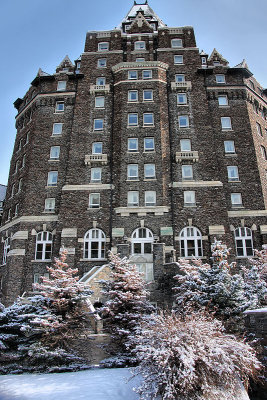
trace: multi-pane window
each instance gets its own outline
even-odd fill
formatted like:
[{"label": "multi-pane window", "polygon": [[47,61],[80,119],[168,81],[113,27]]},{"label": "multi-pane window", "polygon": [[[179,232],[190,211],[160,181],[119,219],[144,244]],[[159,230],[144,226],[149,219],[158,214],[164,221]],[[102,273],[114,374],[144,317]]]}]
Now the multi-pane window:
[{"label": "multi-pane window", "polygon": [[232,129],[231,118],[229,117],[221,117],[221,124],[222,130],[230,130]]},{"label": "multi-pane window", "polygon": [[138,164],[128,164],[127,169],[127,179],[130,180],[138,180]]},{"label": "multi-pane window", "polygon": [[253,256],[253,248],[252,233],[251,229],[250,229],[246,227],[240,227],[235,230],[235,236],[236,252],[238,257],[242,257]]},{"label": "multi-pane window", "polygon": [[102,58],[97,60],[97,65],[99,68],[106,67],[107,63],[107,59],[106,58]]},{"label": "multi-pane window", "polygon": [[267,160],[267,152],[265,147],[261,145],[261,149],[262,157],[265,159],[263,160]]},{"label": "multi-pane window", "polygon": [[104,259],[105,257],[105,247],[106,239],[105,235],[103,231],[99,229],[91,229],[85,234],[84,239],[84,259]]},{"label": "multi-pane window", "polygon": [[146,89],[144,90],[143,91],[143,100],[146,101],[153,101],[153,90],[151,89]]},{"label": "multi-pane window", "polygon": [[100,193],[91,193],[89,196],[89,208],[100,208]]},{"label": "multi-pane window", "polygon": [[98,51],[108,51],[109,49],[109,42],[102,42],[98,43]]},{"label": "multi-pane window", "polygon": [[95,99],[95,108],[104,108],[105,102],[105,97],[103,96],[96,96]]},{"label": "multi-pane window", "polygon": [[186,93],[178,93],[177,96],[177,104],[187,104],[187,97]]},{"label": "multi-pane window", "polygon": [[97,77],[96,80],[96,85],[99,86],[105,86],[106,82],[106,78],[104,77]]},{"label": "multi-pane window", "polygon": [[155,150],[155,146],[154,139],[153,137],[147,137],[145,138],[144,139],[144,151],[146,152],[150,152]]},{"label": "multi-pane window", "polygon": [[52,134],[55,135],[62,134],[62,130],[63,124],[61,123],[54,123],[53,125],[53,129]]},{"label": "multi-pane window", "polygon": [[60,151],[60,146],[52,146],[50,150],[50,159],[59,159]]},{"label": "multi-pane window", "polygon": [[156,192],[154,191],[145,191],[145,206],[148,207],[156,206]]},{"label": "multi-pane window", "polygon": [[152,233],[149,229],[145,228],[137,228],[133,233],[131,238],[132,246],[132,254],[152,254],[154,238]]},{"label": "multi-pane window", "polygon": [[174,64],[183,64],[183,55],[174,55]]},{"label": "multi-pane window", "polygon": [[182,165],[182,179],[185,180],[192,180],[193,178],[193,169],[192,165]]},{"label": "multi-pane window", "polygon": [[229,141],[224,141],[224,146],[226,155],[227,154],[234,154],[235,152],[235,148],[234,141],[232,140],[227,140]]},{"label": "multi-pane window", "polygon": [[93,167],[95,168],[91,168],[91,182],[94,183],[99,183],[101,182],[102,168],[100,167]]},{"label": "multi-pane window", "polygon": [[189,126],[189,119],[187,115],[182,115],[178,117],[179,127],[182,128],[188,128]]},{"label": "multi-pane window", "polygon": [[225,75],[221,74],[217,74],[216,77],[216,83],[221,83],[219,84],[225,83]]},{"label": "multi-pane window", "polygon": [[64,81],[58,81],[57,86],[57,91],[65,91],[66,89],[66,83],[68,82]]},{"label": "multi-pane window", "polygon": [[3,256],[2,260],[2,264],[5,265],[7,260],[7,256],[10,250],[10,237],[9,237],[5,239],[4,243]]},{"label": "multi-pane window", "polygon": [[196,204],[195,195],[195,191],[184,191],[184,206],[186,207],[195,206]]},{"label": "multi-pane window", "polygon": [[128,192],[127,201],[127,206],[130,207],[138,207],[139,205],[139,192],[137,191],[130,191]]},{"label": "multi-pane window", "polygon": [[57,113],[64,112],[64,102],[59,101],[57,102],[56,103],[55,112]]},{"label": "multi-pane window", "polygon": [[94,119],[94,128],[95,132],[97,130],[103,130],[104,122],[104,120],[102,119]]},{"label": "multi-pane window", "polygon": [[185,78],[184,74],[176,74],[175,77],[175,82],[181,83],[185,82]]},{"label": "multi-pane window", "polygon": [[207,63],[207,58],[205,57],[201,57],[201,63],[202,65],[206,65]]},{"label": "multi-pane window", "polygon": [[146,126],[153,126],[154,124],[154,114],[152,113],[144,113],[143,116],[143,125]]},{"label": "multi-pane window", "polygon": [[103,143],[101,142],[94,142],[92,145],[92,154],[102,154],[103,148]]},{"label": "multi-pane window", "polygon": [[138,91],[136,90],[129,90],[128,93],[128,101],[131,102],[137,102],[138,100]]},{"label": "multi-pane window", "polygon": [[228,104],[228,99],[227,95],[219,95],[218,98],[218,102],[219,106],[227,106]]},{"label": "multi-pane window", "polygon": [[261,136],[263,136],[262,131],[261,125],[260,124],[256,122],[256,126],[258,134]]},{"label": "multi-pane window", "polygon": [[145,42],[143,41],[136,41],[134,44],[135,51],[136,50],[144,50],[146,49]]},{"label": "multi-pane window", "polygon": [[231,193],[231,202],[233,207],[242,206],[242,198],[241,193]]},{"label": "multi-pane window", "polygon": [[178,48],[182,47],[182,39],[179,39],[175,38],[177,39],[172,39],[171,42],[171,47],[174,48]]},{"label": "multi-pane window", "polygon": [[138,139],[136,138],[129,138],[128,141],[128,151],[131,152],[137,152],[138,150]]},{"label": "multi-pane window", "polygon": [[138,78],[137,71],[135,70],[129,70],[128,73],[128,79],[136,80]]},{"label": "multi-pane window", "polygon": [[227,167],[228,175],[228,181],[239,181],[239,177],[238,168],[237,166],[229,166]]},{"label": "multi-pane window", "polygon": [[55,198],[46,198],[45,201],[45,211],[54,211],[55,207]]},{"label": "multi-pane window", "polygon": [[137,126],[138,124],[138,114],[136,113],[129,113],[128,116],[128,126]]},{"label": "multi-pane window", "polygon": [[143,279],[147,282],[152,282],[154,279],[153,267],[153,263],[135,263],[137,270],[143,274]]},{"label": "multi-pane window", "polygon": [[181,257],[199,257],[203,256],[202,243],[202,237],[201,233],[197,228],[193,227],[189,226],[191,227],[185,227],[180,233],[180,245]]},{"label": "multi-pane window", "polygon": [[142,75],[143,79],[151,79],[152,77],[152,70],[143,70]]},{"label": "multi-pane window", "polygon": [[180,147],[181,151],[191,151],[191,140],[189,139],[181,139],[180,142]]},{"label": "multi-pane window", "polygon": [[38,233],[36,239],[36,244],[35,259],[38,260],[49,260],[51,259],[52,249],[52,235],[50,232],[44,231]]},{"label": "multi-pane window", "polygon": [[144,178],[147,179],[155,179],[156,175],[155,170],[155,164],[144,164]]},{"label": "multi-pane window", "polygon": [[48,175],[47,186],[55,186],[57,185],[58,177],[58,171],[52,171],[48,172]]}]

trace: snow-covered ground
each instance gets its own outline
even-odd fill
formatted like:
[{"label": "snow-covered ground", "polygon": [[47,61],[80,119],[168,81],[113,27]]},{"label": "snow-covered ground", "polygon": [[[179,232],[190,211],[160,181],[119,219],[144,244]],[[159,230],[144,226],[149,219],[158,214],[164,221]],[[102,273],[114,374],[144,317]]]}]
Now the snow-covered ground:
[{"label": "snow-covered ground", "polygon": [[127,381],[131,374],[129,369],[125,368],[117,368],[115,369],[98,369],[67,373],[41,374],[5,375],[0,377],[0,400],[94,400],[136,400],[140,397],[131,389],[138,384],[137,378]]}]

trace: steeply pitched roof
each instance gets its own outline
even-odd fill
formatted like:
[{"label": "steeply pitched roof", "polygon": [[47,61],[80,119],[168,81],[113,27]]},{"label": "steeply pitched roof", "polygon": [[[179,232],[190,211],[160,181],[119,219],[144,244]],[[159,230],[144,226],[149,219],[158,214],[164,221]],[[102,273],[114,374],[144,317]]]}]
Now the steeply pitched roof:
[{"label": "steeply pitched roof", "polygon": [[4,201],[6,194],[6,192],[7,186],[0,184],[0,201]]},{"label": "steeply pitched roof", "polygon": [[151,17],[151,21],[149,22],[157,21],[159,27],[163,27],[167,25],[164,23],[153,10],[147,3],[147,1],[143,4],[137,4],[134,0],[134,4],[126,16],[116,28],[117,29],[122,29],[122,24],[128,22],[132,22],[133,18],[135,18],[138,12],[143,12],[145,17]]},{"label": "steeply pitched roof", "polygon": [[245,68],[249,70],[248,64],[247,63],[245,59],[243,59],[243,61],[235,66],[234,68]]}]

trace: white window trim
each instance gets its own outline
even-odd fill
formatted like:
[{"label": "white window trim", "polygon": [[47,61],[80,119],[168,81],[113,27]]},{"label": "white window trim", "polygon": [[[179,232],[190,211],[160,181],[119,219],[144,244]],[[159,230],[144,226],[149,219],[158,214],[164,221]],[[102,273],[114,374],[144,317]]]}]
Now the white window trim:
[{"label": "white window trim", "polygon": [[[37,234],[36,239],[35,256],[35,260],[40,261],[49,261],[51,260],[52,250],[52,244],[53,240],[52,233],[47,231],[42,231]],[[42,256],[41,258],[37,258],[37,248],[38,244],[42,244]],[[48,258],[49,259],[45,258],[46,248],[47,244],[51,245],[50,257]],[[50,239],[46,240],[43,239],[44,235],[44,233],[48,234],[50,236],[51,234],[51,241]],[[41,239],[38,238],[40,237]]]},{"label": "white window trim", "polygon": [[[195,227],[191,226],[189,226],[182,229],[179,235],[180,241],[180,257],[183,258],[187,258],[202,257],[203,255],[203,250],[202,235],[200,231],[200,230]],[[194,241],[194,250],[195,254],[190,256],[188,254],[188,249],[189,251],[188,245],[188,241]],[[193,230],[193,235],[187,235],[187,231],[188,229]],[[184,243],[184,255],[182,255],[182,240]],[[198,240],[202,241],[201,242],[200,250],[199,252]]]},{"label": "white window trim", "polygon": [[[104,233],[101,229],[94,228],[92,229],[91,229],[87,232],[86,233],[84,237],[84,242],[83,257],[84,259],[93,260],[104,260],[105,258],[105,251],[106,237]],[[92,243],[98,243],[97,253],[98,257],[92,257]],[[99,233],[99,237],[97,238],[93,238],[92,235],[93,231],[98,231]],[[88,251],[88,257],[86,257],[86,247],[88,246],[87,253]],[[102,257],[102,251],[104,251],[104,257]],[[104,249],[102,247],[103,245]]]},{"label": "white window trim", "polygon": [[[99,209],[100,207],[100,193],[90,193],[89,196],[89,209]],[[97,203],[93,203],[92,199],[94,195],[95,197],[97,194],[99,201],[98,199],[97,207],[93,206],[95,204]]]}]

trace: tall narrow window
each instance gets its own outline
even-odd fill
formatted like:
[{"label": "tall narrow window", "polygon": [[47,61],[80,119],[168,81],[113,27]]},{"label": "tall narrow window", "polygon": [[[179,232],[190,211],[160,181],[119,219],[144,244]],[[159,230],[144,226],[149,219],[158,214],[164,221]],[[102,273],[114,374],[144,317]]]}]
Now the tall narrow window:
[{"label": "tall narrow window", "polygon": [[192,165],[182,165],[182,179],[185,180],[192,180],[193,178],[193,169]]},{"label": "tall narrow window", "polygon": [[178,117],[179,124],[179,128],[188,128],[189,126],[189,119],[187,115],[182,115]]},{"label": "tall narrow window", "polygon": [[137,152],[138,150],[138,139],[136,138],[129,138],[128,141],[128,152]]},{"label": "tall narrow window", "polygon": [[105,249],[106,237],[103,231],[99,229],[91,229],[85,234],[84,239],[84,259],[104,259],[105,257]]},{"label": "tall narrow window", "polygon": [[5,265],[7,260],[7,256],[10,250],[10,237],[9,237],[5,239],[4,243],[3,256],[2,260],[2,264]]},{"label": "tall narrow window", "polygon": [[101,183],[102,168],[100,167],[94,167],[96,168],[91,168],[91,182],[94,183]]},{"label": "tall narrow window", "polygon": [[19,181],[18,187],[18,191],[19,193],[22,189],[22,178],[20,178]]},{"label": "tall narrow window", "polygon": [[181,257],[199,257],[203,256],[202,243],[202,237],[201,233],[197,228],[193,227],[190,226],[183,229],[180,233],[180,245]]},{"label": "tall narrow window", "polygon": [[263,136],[262,131],[261,125],[260,124],[256,122],[257,131],[260,136]]},{"label": "tall narrow window", "polygon": [[100,193],[91,193],[89,196],[89,208],[100,208]]},{"label": "tall narrow window", "polygon": [[242,200],[241,193],[231,193],[231,203],[233,207],[241,207],[242,205]]},{"label": "tall narrow window", "polygon": [[265,159],[263,160],[267,160],[267,152],[265,147],[261,145],[261,149],[262,157]]},{"label": "tall narrow window", "polygon": [[38,233],[36,239],[36,246],[35,259],[38,260],[49,260],[51,259],[52,249],[52,235],[50,232],[44,231]]},{"label": "tall narrow window", "polygon": [[136,80],[138,77],[137,71],[135,70],[129,70],[128,73],[128,79],[131,80]]},{"label": "tall narrow window", "polygon": [[235,150],[234,141],[232,140],[228,140],[230,141],[224,141],[224,146],[226,155],[227,154],[235,154]]},{"label": "tall narrow window", "polygon": [[145,228],[137,228],[133,233],[131,238],[132,244],[132,254],[150,254],[152,253],[154,238],[152,233],[149,229]]},{"label": "tall narrow window", "polygon": [[50,157],[51,161],[53,159],[59,159],[60,151],[60,146],[52,146],[50,150]]},{"label": "tall narrow window", "polygon": [[138,100],[138,91],[136,90],[129,90],[128,93],[128,101],[131,102],[137,102]]},{"label": "tall narrow window", "polygon": [[227,167],[228,175],[228,181],[231,182],[235,181],[239,181],[239,177],[238,168],[237,166],[229,166]]},{"label": "tall narrow window", "polygon": [[48,212],[54,211],[55,207],[55,198],[46,198],[45,201],[45,211],[50,211]]},{"label": "tall narrow window", "polygon": [[236,250],[237,256],[242,257],[253,256],[253,248],[252,233],[251,229],[250,229],[246,227],[240,227],[235,230],[235,238]]},{"label": "tall narrow window", "polygon": [[147,101],[153,101],[153,90],[151,89],[146,89],[144,90],[143,91],[143,101],[149,102]]},{"label": "tall narrow window", "polygon": [[136,113],[129,113],[128,116],[128,126],[137,126],[138,124],[138,114]]},{"label": "tall narrow window", "polygon": [[189,139],[181,139],[180,142],[180,147],[181,151],[191,151],[191,140]]},{"label": "tall narrow window", "polygon": [[139,192],[137,191],[129,191],[127,195],[127,206],[130,207],[138,207],[139,205]]},{"label": "tall narrow window", "polygon": [[135,50],[144,50],[146,49],[145,42],[143,41],[136,41],[134,45]]},{"label": "tall narrow window", "polygon": [[57,186],[58,176],[58,171],[50,171],[48,174],[47,186]]},{"label": "tall narrow window", "polygon": [[153,126],[154,124],[154,114],[152,113],[144,113],[143,116],[143,125],[146,126]]},{"label": "tall narrow window", "polygon": [[62,134],[62,128],[63,124],[61,123],[54,123],[53,125],[53,129],[52,133],[53,135],[57,135]]}]

